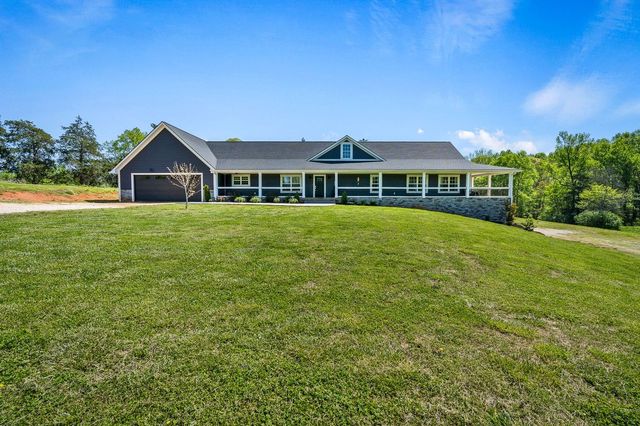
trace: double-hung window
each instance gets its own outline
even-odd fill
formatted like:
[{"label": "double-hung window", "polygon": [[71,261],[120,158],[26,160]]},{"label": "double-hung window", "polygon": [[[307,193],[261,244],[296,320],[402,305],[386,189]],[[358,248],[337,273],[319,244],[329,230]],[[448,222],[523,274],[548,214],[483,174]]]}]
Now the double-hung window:
[{"label": "double-hung window", "polygon": [[345,143],[341,144],[341,159],[352,159],[352,144],[350,143]]},{"label": "double-hung window", "polygon": [[379,191],[379,175],[377,174],[371,174],[370,177],[370,192],[373,193],[378,193]]},{"label": "double-hung window", "polygon": [[237,187],[246,187],[250,186],[250,175],[248,174],[236,174],[232,175],[232,186]]},{"label": "double-hung window", "polygon": [[301,175],[281,175],[281,192],[301,192]]},{"label": "double-hung window", "polygon": [[406,189],[407,193],[420,193],[422,190],[422,175],[407,175],[407,185]]},{"label": "double-hung window", "polygon": [[460,183],[458,175],[440,175],[439,180],[438,193],[448,193],[459,192],[459,183]]}]

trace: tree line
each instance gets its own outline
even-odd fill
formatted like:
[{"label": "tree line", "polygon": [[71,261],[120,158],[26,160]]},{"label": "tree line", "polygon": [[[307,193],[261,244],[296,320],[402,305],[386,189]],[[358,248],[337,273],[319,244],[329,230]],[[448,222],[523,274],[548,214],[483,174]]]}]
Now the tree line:
[{"label": "tree line", "polygon": [[628,225],[637,224],[640,220],[640,130],[633,132],[619,133],[610,139],[592,139],[588,133],[571,134],[564,131],[557,136],[554,152],[548,153],[528,154],[524,151],[514,152],[507,150],[498,153],[485,150],[476,151],[468,157],[475,162],[517,168],[522,171],[514,176],[514,198],[519,216],[569,223],[578,223],[602,220],[611,220],[623,222]]},{"label": "tree line", "polygon": [[144,139],[147,133],[137,127],[123,131],[115,140],[102,143],[98,142],[92,125],[78,116],[68,126],[62,126],[62,132],[57,139],[28,120],[12,120],[0,121],[0,175],[4,178],[10,178],[29,183],[46,183],[92,185],[97,186],[117,186],[117,178],[109,172],[129,151]]}]

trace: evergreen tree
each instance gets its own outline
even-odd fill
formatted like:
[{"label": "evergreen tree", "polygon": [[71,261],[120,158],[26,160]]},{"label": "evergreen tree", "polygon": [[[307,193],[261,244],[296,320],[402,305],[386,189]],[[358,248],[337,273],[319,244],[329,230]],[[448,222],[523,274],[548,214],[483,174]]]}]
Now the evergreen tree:
[{"label": "evergreen tree", "polygon": [[47,176],[50,169],[54,166],[54,162],[53,158],[55,145],[54,140],[51,135],[34,125],[33,122],[26,120],[10,120],[5,122],[6,128],[6,133],[4,138],[8,147],[11,152],[11,156],[14,166],[13,166],[18,178],[31,183],[38,183]]},{"label": "evergreen tree", "polygon": [[102,157],[100,150],[100,146],[97,141],[93,127],[78,115],[74,121],[68,126],[62,126],[64,133],[60,136],[59,141],[60,156],[62,164],[73,172],[77,182],[84,185],[97,183],[98,179],[98,175],[100,167],[99,161]]}]

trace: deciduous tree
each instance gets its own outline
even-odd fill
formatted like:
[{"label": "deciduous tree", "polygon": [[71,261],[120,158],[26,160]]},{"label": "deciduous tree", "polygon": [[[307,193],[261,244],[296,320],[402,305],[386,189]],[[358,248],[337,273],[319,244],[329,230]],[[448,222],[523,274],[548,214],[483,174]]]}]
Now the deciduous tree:
[{"label": "deciduous tree", "polygon": [[190,163],[174,163],[171,168],[167,168],[169,171],[169,179],[172,184],[180,188],[184,191],[185,199],[185,209],[187,209],[190,197],[200,192],[200,177],[195,167]]}]

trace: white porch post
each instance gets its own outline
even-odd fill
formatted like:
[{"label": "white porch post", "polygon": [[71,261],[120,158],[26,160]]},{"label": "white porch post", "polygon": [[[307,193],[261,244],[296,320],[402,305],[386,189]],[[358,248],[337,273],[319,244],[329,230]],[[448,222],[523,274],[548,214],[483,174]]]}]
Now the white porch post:
[{"label": "white porch post", "polygon": [[513,173],[509,173],[508,186],[508,195],[509,199],[513,202]]},{"label": "white porch post", "polygon": [[338,172],[335,172],[334,181],[334,198],[338,198],[339,197],[338,190]]},{"label": "white porch post", "polygon": [[258,196],[261,197],[262,197],[262,174],[260,171],[258,174]]},{"label": "white porch post", "polygon": [[423,172],[422,175],[422,195],[421,193],[422,198],[425,198],[426,192],[425,190],[426,186],[426,172]]},{"label": "white porch post", "polygon": [[492,196],[492,190],[491,192],[492,182],[492,175],[488,175],[488,189],[487,196]]},{"label": "white porch post", "polygon": [[302,191],[301,198],[305,198],[305,196],[306,190],[305,192],[306,186],[306,176],[305,172],[302,172],[301,175],[301,189]]},{"label": "white porch post", "polygon": [[470,197],[471,183],[471,174],[469,171],[466,175],[466,197],[468,198]]},{"label": "white porch post", "polygon": [[382,199],[383,193],[383,176],[382,172],[379,172],[379,185],[378,198],[381,199]]}]

